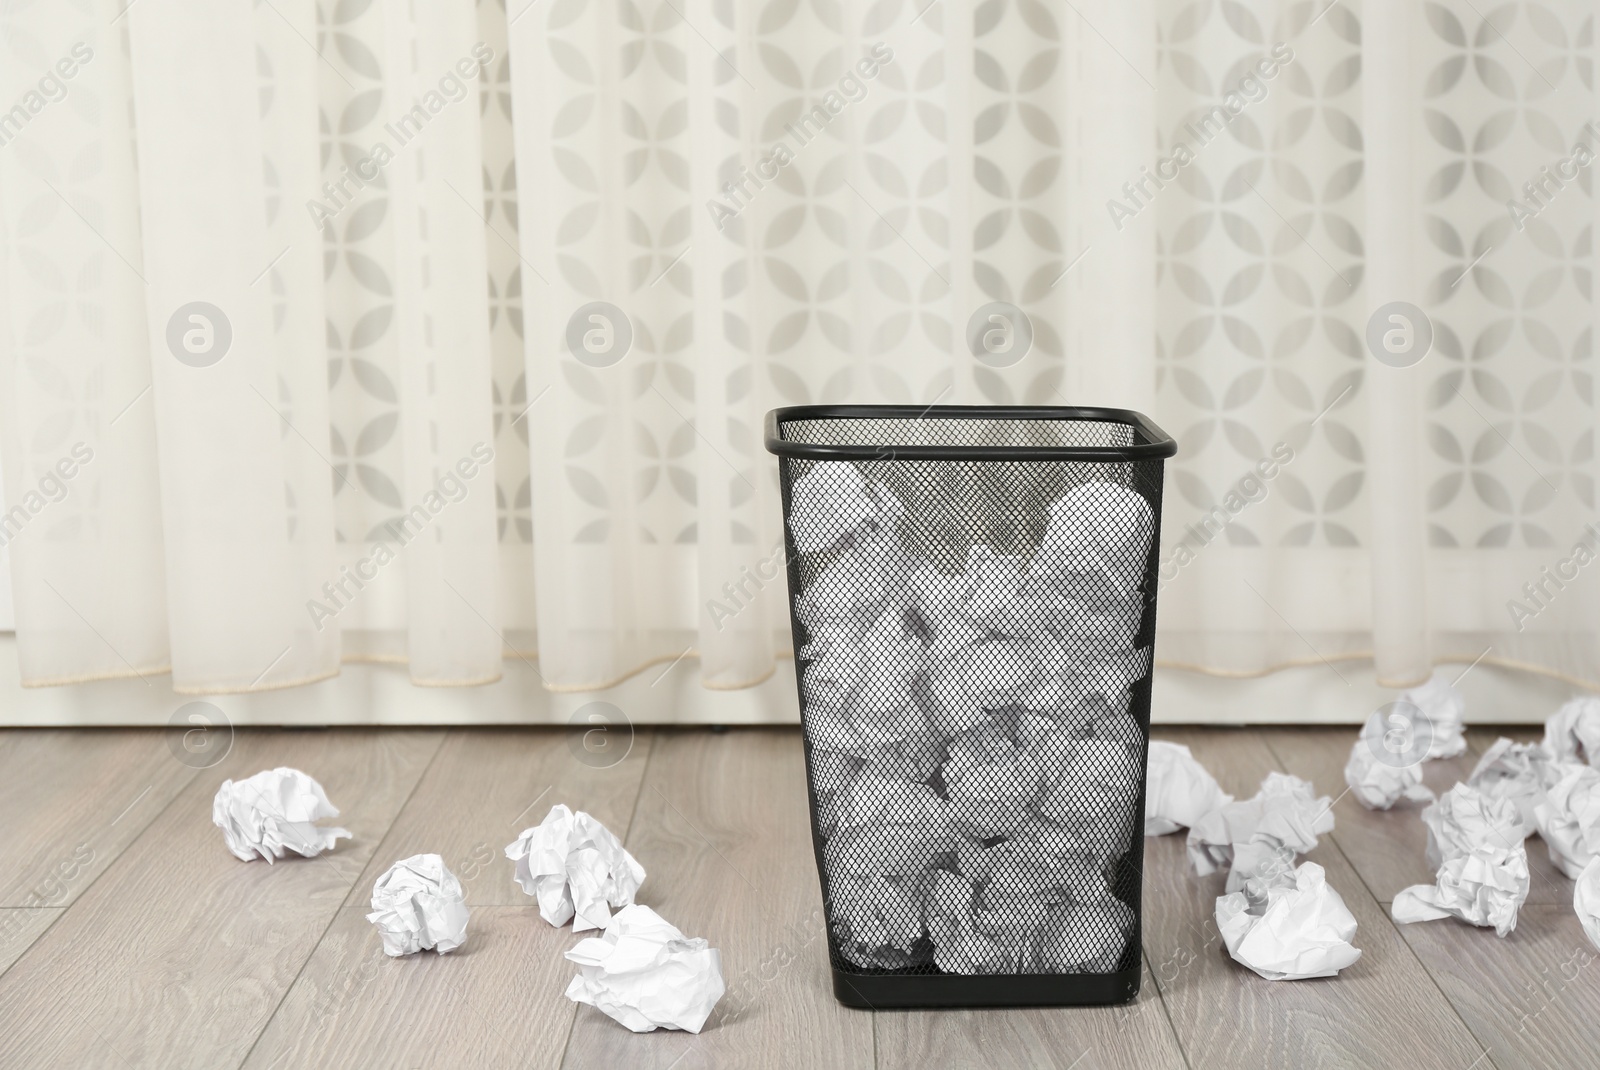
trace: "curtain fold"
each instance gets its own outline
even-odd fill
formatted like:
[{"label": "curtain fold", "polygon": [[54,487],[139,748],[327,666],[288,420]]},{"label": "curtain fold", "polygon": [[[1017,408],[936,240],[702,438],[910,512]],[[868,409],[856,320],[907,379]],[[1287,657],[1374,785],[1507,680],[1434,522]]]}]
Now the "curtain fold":
[{"label": "curtain fold", "polygon": [[0,39],[6,62],[0,64],[0,204],[4,267],[0,281],[0,459],[5,462],[6,512],[0,531],[9,548],[22,678],[41,685],[165,672],[170,665],[165,555],[147,338],[144,264],[124,27],[110,4],[5,9]]},{"label": "curtain fold", "polygon": [[[1383,683],[1414,683],[1437,661],[1491,660],[1600,683],[1593,387],[1596,100],[1593,11],[1578,0],[1465,7],[1210,0],[948,1],[708,0],[285,0],[201,11],[173,0],[89,0],[0,11],[0,278],[0,446],[22,678],[31,685],[168,672],[183,692],[250,690],[319,680],[352,659],[404,661],[418,685],[494,681],[506,657],[527,661],[552,690],[585,690],[696,657],[706,687],[753,685],[790,649],[775,468],[761,446],[761,416],[775,405],[828,402],[1101,404],[1144,409],[1181,442],[1168,474],[1162,556],[1160,660],[1233,676],[1371,657]],[[1417,361],[1383,348],[1399,301],[1432,343]]]},{"label": "curtain fold", "polygon": [[1048,264],[1048,290],[1061,293],[1042,319],[1062,325],[1065,376],[1056,396],[1151,412],[1155,398],[1155,341],[1157,224],[1155,213],[1114,224],[1104,202],[1125,183],[1142,181],[1156,161],[1161,139],[1156,136],[1158,60],[1155,4],[1093,0],[1063,14],[1065,75],[1056,94],[1067,143],[1063,152],[1063,182],[1049,209],[1067,224],[1058,260]]},{"label": "curtain fold", "polygon": [[[1486,13],[1440,5],[1177,5],[1162,8],[1164,136],[1198,147],[1171,196],[1162,193],[1158,411],[1184,447],[1171,468],[1163,554],[1162,657],[1170,663],[1241,676],[1301,662],[1348,674],[1347,659],[1374,658],[1380,683],[1415,684],[1435,662],[1497,661],[1596,687],[1598,594],[1594,573],[1593,216],[1594,99],[1594,11],[1583,3],[1510,3]],[[1221,139],[1198,132],[1200,111],[1233,90],[1243,103]],[[1250,61],[1283,45],[1290,53],[1261,87],[1243,83]],[[1431,330],[1432,349],[1393,353],[1384,336],[1398,329]],[[1403,329],[1393,318],[1395,301],[1409,305]]]},{"label": "curtain fold", "polygon": [[[1430,673],[1426,518],[1421,469],[1423,457],[1421,392],[1426,371],[1418,365],[1391,367],[1374,358],[1368,366],[1372,381],[1366,393],[1370,451],[1385,462],[1370,466],[1372,531],[1371,572],[1373,651],[1379,679],[1402,684],[1422,683]],[[1418,203],[1412,120],[1417,111],[1421,73],[1414,65],[1416,8],[1403,5],[1372,6],[1363,28],[1362,113],[1366,198],[1366,298],[1362,309],[1370,319],[1392,302],[1402,301],[1420,308],[1424,298],[1414,242]],[[1385,318],[1382,330],[1395,329]]]},{"label": "curtain fold", "polygon": [[[167,628],[174,676],[196,691],[307,682],[338,670],[338,633],[312,627],[302,606],[313,575],[332,573],[331,500],[325,463],[327,432],[322,386],[303,354],[318,339],[322,302],[314,258],[293,255],[293,238],[310,245],[310,236],[283,216],[314,189],[311,97],[296,83],[311,80],[306,66],[271,64],[271,49],[312,26],[310,5],[287,6],[282,27],[265,11],[220,6],[198,13],[159,3],[127,15],[136,131],[146,337],[155,421],[166,582]],[[208,88],[202,95],[170,72],[182,68]],[[276,182],[277,203],[269,203],[268,178]]]},{"label": "curtain fold", "polygon": [[477,684],[499,679],[502,647],[495,499],[491,366],[482,134],[475,89],[493,50],[479,40],[476,11],[464,4],[415,5],[406,0],[385,0],[382,11],[385,133],[400,143],[387,169],[388,221],[392,229],[393,306],[398,368],[398,431],[403,461],[402,510],[384,534],[404,548],[408,651],[413,681],[433,685]]}]

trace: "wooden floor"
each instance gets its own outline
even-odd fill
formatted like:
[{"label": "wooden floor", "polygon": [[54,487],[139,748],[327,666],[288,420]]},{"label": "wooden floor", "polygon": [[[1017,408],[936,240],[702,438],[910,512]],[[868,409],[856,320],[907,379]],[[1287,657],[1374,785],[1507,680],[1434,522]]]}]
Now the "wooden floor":
[{"label": "wooden floor", "polygon": [[[1113,1008],[970,1012],[862,1012],[843,1009],[830,996],[798,736],[781,730],[639,732],[625,761],[604,770],[580,763],[567,735],[547,730],[244,730],[221,765],[198,771],[176,761],[159,731],[0,731],[0,1067],[125,1068],[532,1067],[675,1068],[731,1067],[1238,1068],[1406,1066],[1412,1070],[1595,1066],[1600,1041],[1600,967],[1571,910],[1571,887],[1532,840],[1533,891],[1509,939],[1451,921],[1395,927],[1386,906],[1402,886],[1428,880],[1416,807],[1376,815],[1341,797],[1335,830],[1313,854],[1358,919],[1361,960],[1337,979],[1271,984],[1229,960],[1210,921],[1221,877],[1199,881],[1184,874],[1182,835],[1147,841],[1144,987],[1134,1004]],[[650,872],[640,900],[721,950],[729,991],[702,1034],[635,1034],[561,995],[573,970],[561,957],[575,937],[545,924],[512,879],[500,849],[557,801],[590,811],[618,833]],[[323,783],[355,839],[316,859],[244,864],[228,854],[209,814],[219,782],[283,764],[304,768]],[[464,882],[472,911],[468,942],[459,953],[386,960],[364,913],[374,878],[394,860],[422,851],[439,852]],[[1190,746],[1230,792],[1247,797],[1268,770],[1296,772],[1336,796],[1354,730],[1157,730]],[[1473,755],[1428,766],[1430,787],[1443,790],[1471,769]],[[1492,743],[1495,732],[1474,732],[1474,752]]]}]

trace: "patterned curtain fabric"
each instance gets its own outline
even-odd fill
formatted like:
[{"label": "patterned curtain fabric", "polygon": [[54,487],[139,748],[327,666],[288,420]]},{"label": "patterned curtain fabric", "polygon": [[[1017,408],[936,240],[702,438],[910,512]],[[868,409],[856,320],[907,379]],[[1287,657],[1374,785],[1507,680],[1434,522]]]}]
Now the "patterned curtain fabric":
[{"label": "patterned curtain fabric", "polygon": [[179,691],[236,691],[310,683],[357,659],[403,660],[419,685],[482,684],[516,658],[556,689],[588,689],[696,655],[707,687],[751,686],[789,649],[775,465],[759,444],[766,409],[807,402],[1100,404],[1141,408],[1177,437],[1163,529],[1160,661],[1232,675],[1374,657],[1381,681],[1413,684],[1438,660],[1492,660],[1600,682],[1591,350],[1595,108],[1593,6],[1574,1],[1493,6],[1212,0],[504,0],[260,0],[250,5],[67,0],[0,6],[0,430],[19,655],[29,685],[170,672]]}]

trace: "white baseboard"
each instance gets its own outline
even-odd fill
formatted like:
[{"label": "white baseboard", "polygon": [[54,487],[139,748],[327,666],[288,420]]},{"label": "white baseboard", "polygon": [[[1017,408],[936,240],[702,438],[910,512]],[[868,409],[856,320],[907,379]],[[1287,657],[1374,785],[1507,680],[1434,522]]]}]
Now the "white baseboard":
[{"label": "white baseboard", "polygon": [[[755,687],[734,691],[711,691],[700,686],[698,661],[688,657],[670,668],[650,667],[613,688],[587,693],[548,693],[528,665],[508,659],[502,681],[474,688],[428,688],[411,685],[404,665],[349,663],[337,678],[290,690],[206,698],[235,725],[551,725],[592,723],[587,704],[607,702],[634,724],[762,725],[799,723],[793,661],[780,658],[775,674]],[[1370,662],[1339,662],[1338,673],[1325,666],[1291,668],[1256,679],[1220,678],[1182,670],[1157,668],[1153,691],[1152,720],[1163,724],[1359,724],[1396,693],[1375,686]],[[194,698],[172,692],[169,677],[95,682],[67,687],[21,688],[13,635],[0,633],[0,726],[162,726]],[[1543,676],[1480,664],[1461,681],[1472,723],[1540,723],[1574,692],[1570,685]]]},{"label": "white baseboard", "polygon": [[[1261,677],[1231,678],[1157,667],[1152,698],[1152,722],[1160,724],[1253,725],[1354,725],[1362,723],[1378,708],[1394,700],[1400,692],[1377,686],[1371,661],[1339,661],[1337,672],[1325,665],[1290,667]],[[1563,703],[1580,692],[1569,683],[1545,675],[1480,663],[1468,671],[1465,665],[1442,666],[1463,692],[1469,724],[1541,724]]]},{"label": "white baseboard", "polygon": [[[653,665],[614,687],[595,692],[547,692],[530,666],[514,658],[504,662],[502,679],[492,684],[461,689],[413,686],[404,664],[346,663],[337,677],[303,687],[238,695],[204,696],[235,725],[552,725],[592,722],[588,703],[607,702],[634,724],[798,724],[797,700],[792,661],[781,659],[773,676],[756,687],[732,691],[707,690],[700,685],[698,660],[687,657],[673,666]],[[175,712],[197,698],[172,692],[169,675],[151,676],[148,684],[137,679],[104,681],[52,688],[22,688],[18,677],[14,635],[0,635],[0,725],[108,726],[166,725]]]}]

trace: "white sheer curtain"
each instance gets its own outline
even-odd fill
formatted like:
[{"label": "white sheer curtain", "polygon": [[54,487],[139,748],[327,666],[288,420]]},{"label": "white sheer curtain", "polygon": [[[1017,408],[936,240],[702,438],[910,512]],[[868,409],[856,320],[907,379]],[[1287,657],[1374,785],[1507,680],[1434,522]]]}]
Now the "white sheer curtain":
[{"label": "white sheer curtain", "polygon": [[[417,684],[484,683],[517,657],[557,690],[599,687],[648,666],[698,655],[707,687],[757,683],[788,649],[773,464],[760,447],[760,416],[775,404],[829,401],[1094,403],[1143,408],[1180,439],[1166,498],[1160,660],[1233,675],[1374,656],[1384,682],[1414,683],[1435,660],[1495,660],[1600,681],[1594,579],[1572,551],[1595,512],[1591,362],[1594,186],[1587,166],[1531,202],[1523,186],[1571,155],[1595,109],[1593,12],[1578,2],[1469,6],[1125,0],[887,0],[851,6],[823,0],[447,0],[262,0],[249,6],[74,0],[0,8],[0,115],[0,439],[22,677],[35,685],[170,671],[184,692],[277,688],[326,677],[349,659],[405,660]],[[1433,352],[1410,368],[1378,363],[1364,340],[1370,314],[1396,300],[1427,311]],[[1009,368],[976,361],[965,337],[973,314],[997,301],[1027,313],[1033,348]],[[1514,227],[1508,199],[1537,210]]]},{"label": "white sheer curtain", "polygon": [[[1207,146],[1160,203],[1162,384],[1156,411],[1184,447],[1170,474],[1165,555],[1174,556],[1192,518],[1239,492],[1222,535],[1188,535],[1195,557],[1162,591],[1162,659],[1221,673],[1250,674],[1293,663],[1338,665],[1341,659],[1373,657],[1381,683],[1415,684],[1435,661],[1498,662],[1600,687],[1596,537],[1593,363],[1593,169],[1573,161],[1600,148],[1596,131],[1593,4],[1317,4],[1163,6],[1162,128],[1169,137],[1237,80],[1254,56],[1284,41],[1295,55],[1223,136]],[[1407,368],[1376,361],[1366,339],[1369,317],[1397,300],[1422,308],[1433,327],[1432,352]],[[1251,480],[1252,467],[1282,442],[1294,456],[1267,480]],[[1541,177],[1561,168],[1560,188]]]}]

